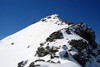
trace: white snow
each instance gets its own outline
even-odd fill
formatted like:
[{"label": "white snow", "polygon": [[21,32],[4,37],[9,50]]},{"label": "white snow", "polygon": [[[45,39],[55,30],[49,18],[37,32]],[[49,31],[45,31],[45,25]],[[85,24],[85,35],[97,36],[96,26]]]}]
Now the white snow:
[{"label": "white snow", "polygon": [[[66,28],[70,27],[69,26],[59,19],[57,14],[53,14],[55,15],[47,16],[47,17],[42,19],[38,22],[36,22],[36,23],[29,26],[18,32],[7,37],[0,41],[0,67],[17,67],[17,66],[19,62],[24,60],[28,60],[28,63],[24,66],[27,67],[28,67],[30,63],[36,59],[38,59],[38,57],[34,57],[35,54],[37,49],[39,46],[39,44],[45,42],[46,38],[50,36],[49,35],[56,31]],[[41,67],[81,67],[71,56],[71,55],[69,55],[69,59],[60,59],[62,58],[56,59],[56,58],[52,60],[57,61],[59,61],[57,60],[61,61],[61,64],[55,64],[44,62],[37,62],[40,63]],[[49,43],[51,47],[56,45],[58,47],[63,45],[67,45],[67,49],[70,49],[71,47],[68,42],[69,41],[73,39],[82,39],[81,37],[72,32],[71,31],[72,35],[68,35],[65,31],[66,30],[63,30],[61,31],[64,37],[64,39],[58,39],[54,42]],[[41,59],[50,60],[49,55],[46,56]],[[72,55],[76,53],[77,53],[77,50],[74,49],[71,53]],[[59,52],[64,50],[62,47]],[[50,18],[48,20],[48,17],[52,17]],[[43,21],[41,20],[45,19],[45,21]],[[56,54],[59,55],[59,54],[60,53]]]}]

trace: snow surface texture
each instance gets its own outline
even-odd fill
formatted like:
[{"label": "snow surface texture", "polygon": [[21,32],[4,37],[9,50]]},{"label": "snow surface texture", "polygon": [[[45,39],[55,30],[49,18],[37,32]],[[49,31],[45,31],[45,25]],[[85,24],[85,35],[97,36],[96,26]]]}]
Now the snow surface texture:
[{"label": "snow surface texture", "polygon": [[[88,67],[100,67],[100,55],[94,56],[91,54],[89,54],[91,58],[89,58],[87,62],[84,64],[80,63],[76,60],[74,56],[80,54],[80,51],[84,53],[84,56],[82,54],[82,57],[89,55],[86,52],[85,46],[83,44],[81,50],[79,47],[75,47],[72,45],[70,45],[71,41],[72,40],[81,41],[81,40],[88,44],[88,41],[84,38],[80,36],[74,32],[74,28],[78,27],[74,25],[74,27],[73,28],[73,24],[69,24],[65,22],[62,21],[57,14],[53,14],[55,15],[47,16],[47,17],[40,20],[40,21],[33,24],[20,31],[5,38],[0,41],[0,67],[83,67],[81,66]],[[41,47],[45,49],[43,53],[43,50],[40,50],[40,53],[38,50],[39,47]],[[93,51],[95,52],[100,49],[99,46]],[[46,51],[46,47],[49,46],[49,47]],[[97,60],[98,58],[98,63],[96,62]],[[85,26],[84,29],[86,28]],[[92,48],[91,45],[90,47]],[[81,61],[83,61],[82,59]]]}]

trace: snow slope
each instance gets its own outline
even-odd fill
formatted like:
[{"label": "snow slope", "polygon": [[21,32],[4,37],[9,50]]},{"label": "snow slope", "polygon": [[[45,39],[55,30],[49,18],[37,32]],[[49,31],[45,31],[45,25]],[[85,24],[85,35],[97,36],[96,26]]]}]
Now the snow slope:
[{"label": "snow slope", "polygon": [[[74,39],[77,40],[84,39],[85,41],[85,39],[81,37],[72,31],[71,30],[71,34],[66,33],[65,27],[66,28],[68,28],[72,25],[69,25],[62,21],[57,14],[53,14],[55,15],[48,16],[45,18],[43,18],[39,21],[34,24],[31,25],[25,28],[20,31],[5,38],[0,41],[0,67],[18,67],[18,63],[22,61],[27,61],[25,65],[24,66],[24,67],[28,67],[30,64],[32,62],[38,59],[44,59],[46,61],[50,60],[55,62],[60,61],[60,65],[59,63],[57,64],[46,62],[36,62],[36,64],[38,64],[42,67],[67,67],[65,66],[70,67],[81,67],[81,65],[71,56],[78,53],[79,52],[75,49],[69,53],[68,54],[68,58],[61,57],[62,55],[63,57],[64,52],[71,48],[72,47],[68,42]],[[47,55],[43,57],[34,56],[36,53],[37,49],[40,45],[38,44],[43,43],[44,43],[44,47],[46,47],[48,43],[49,43],[50,47],[57,47],[61,46],[60,48],[58,52],[55,53],[57,54],[55,55],[60,56],[60,58],[58,58],[50,59],[50,55]],[[62,34],[63,37],[60,39],[56,39],[54,43],[54,41],[52,42],[46,41],[46,40],[53,32],[57,31],[60,30]],[[64,45],[68,46],[67,47],[67,49],[66,49],[62,47]],[[89,67],[88,63],[87,64]]]}]

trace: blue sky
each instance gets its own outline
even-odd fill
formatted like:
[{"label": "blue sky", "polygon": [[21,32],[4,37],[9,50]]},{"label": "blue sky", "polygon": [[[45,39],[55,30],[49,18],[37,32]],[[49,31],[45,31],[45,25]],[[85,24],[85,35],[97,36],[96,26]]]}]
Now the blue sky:
[{"label": "blue sky", "polygon": [[71,21],[77,23],[75,22],[80,22],[80,21],[84,22],[91,27],[92,27],[93,31],[94,29],[96,33],[97,38],[96,36],[96,40],[99,44],[100,42],[100,29],[99,31],[100,27],[99,28],[100,24],[100,0],[0,0],[0,39],[1,39],[18,31],[28,26],[34,22],[35,22],[46,16],[53,14],[55,14],[55,13],[60,15],[63,20],[66,20]]}]

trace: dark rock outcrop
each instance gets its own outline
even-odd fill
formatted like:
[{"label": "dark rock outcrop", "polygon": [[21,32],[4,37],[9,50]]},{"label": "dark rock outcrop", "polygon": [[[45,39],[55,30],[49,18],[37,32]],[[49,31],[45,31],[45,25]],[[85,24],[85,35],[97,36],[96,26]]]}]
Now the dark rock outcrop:
[{"label": "dark rock outcrop", "polygon": [[97,46],[96,41],[95,43],[95,39],[96,35],[95,37],[95,32],[89,27],[84,23],[79,23],[77,24],[72,27],[74,32],[88,41],[89,41],[89,44],[94,48],[98,47]]},{"label": "dark rock outcrop", "polygon": [[63,38],[62,35],[63,34],[59,31],[55,31],[57,32],[54,32],[45,40],[51,42],[55,40],[53,39],[59,39]]},{"label": "dark rock outcrop", "polygon": [[72,40],[68,43],[77,49],[79,51],[80,51],[86,48],[87,44],[87,42],[82,39],[80,40]]}]

